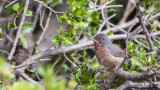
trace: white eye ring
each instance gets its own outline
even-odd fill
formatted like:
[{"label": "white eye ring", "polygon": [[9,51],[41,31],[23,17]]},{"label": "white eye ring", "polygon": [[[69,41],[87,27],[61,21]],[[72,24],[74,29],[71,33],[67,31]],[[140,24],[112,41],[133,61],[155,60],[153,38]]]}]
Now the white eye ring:
[{"label": "white eye ring", "polygon": [[101,42],[102,39],[100,38],[98,38],[98,42]]}]

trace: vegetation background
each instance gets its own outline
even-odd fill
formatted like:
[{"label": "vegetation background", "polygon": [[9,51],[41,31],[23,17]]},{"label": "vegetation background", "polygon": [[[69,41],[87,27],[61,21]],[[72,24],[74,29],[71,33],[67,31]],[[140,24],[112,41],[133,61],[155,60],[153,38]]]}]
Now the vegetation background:
[{"label": "vegetation background", "polygon": [[[155,89],[160,89],[160,17],[160,0],[0,0],[0,72],[0,90],[98,90],[115,89],[119,90],[128,89],[150,88]],[[122,48],[132,56],[132,58],[125,57],[125,61],[121,67],[115,72],[99,64],[95,56],[93,42],[87,39],[93,37],[99,33],[105,33],[112,41],[116,45]]]}]

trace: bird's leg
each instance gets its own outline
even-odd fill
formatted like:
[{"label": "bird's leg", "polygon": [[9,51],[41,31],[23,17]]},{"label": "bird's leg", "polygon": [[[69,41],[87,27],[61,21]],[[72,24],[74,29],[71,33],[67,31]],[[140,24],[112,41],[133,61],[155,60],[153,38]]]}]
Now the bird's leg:
[{"label": "bird's leg", "polygon": [[118,66],[117,66],[113,69],[115,72],[116,74],[116,70],[120,67]]}]

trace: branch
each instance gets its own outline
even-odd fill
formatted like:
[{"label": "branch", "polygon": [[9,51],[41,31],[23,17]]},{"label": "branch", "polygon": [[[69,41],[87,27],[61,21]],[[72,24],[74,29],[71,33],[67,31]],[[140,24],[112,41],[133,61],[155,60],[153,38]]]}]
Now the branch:
[{"label": "branch", "polygon": [[[51,56],[62,53],[65,53],[71,51],[76,50],[87,47],[93,45],[93,41],[85,41],[87,42],[83,42],[75,45],[65,47],[61,47],[56,49],[52,49],[45,51],[42,52],[34,55],[30,57],[21,64],[17,66],[13,66],[12,68],[14,69],[27,66],[31,64],[30,63],[36,62],[34,61],[36,60],[44,57]],[[125,34],[119,34],[117,35],[109,36],[109,38],[113,40],[126,39],[127,35]],[[134,39],[141,38],[146,39],[145,35],[136,35],[134,36],[129,38]],[[154,32],[152,35],[151,33],[151,36],[155,36],[160,35],[160,31],[156,31],[158,32]]]},{"label": "branch", "polygon": [[68,58],[64,52],[64,56],[74,67],[78,67],[78,65],[77,65]]},{"label": "branch", "polygon": [[65,13],[63,12],[59,12],[54,10],[50,7],[49,7],[45,4],[42,2],[44,1],[34,0],[35,1],[47,8],[51,11],[55,13]]},{"label": "branch", "polygon": [[140,73],[132,73],[125,71],[122,69],[118,69],[116,74],[117,74],[118,77],[124,78],[128,80],[146,80],[150,77],[156,73],[150,71],[150,70]]},{"label": "branch", "polygon": [[4,7],[6,8],[11,5],[18,1],[19,0],[15,0],[13,1]]},{"label": "branch", "polygon": [[[126,82],[118,87],[116,90],[123,90],[127,88],[142,88],[140,89],[145,88],[155,88],[157,87],[150,83],[145,82],[147,83],[136,83],[131,81],[127,81],[129,82]],[[155,85],[160,86],[160,82],[153,82]]]},{"label": "branch", "polygon": [[150,47],[151,51],[154,51],[154,46],[148,31],[144,24],[142,19],[142,15],[140,11],[140,5],[139,7],[140,1],[141,0],[138,0],[137,5],[136,3],[137,7],[136,5],[137,12],[137,16],[138,18],[144,33],[145,34]]},{"label": "branch", "polygon": [[7,59],[10,60],[13,58],[13,55],[15,51],[19,37],[21,33],[22,26],[24,22],[26,13],[28,9],[29,4],[29,0],[26,0],[26,3],[24,8],[23,15],[18,28],[17,34],[14,41],[12,48],[10,52],[10,54]]},{"label": "branch", "polygon": [[99,90],[106,90],[110,89],[112,85],[115,81],[117,78],[115,72],[116,71],[112,71],[108,77],[107,78],[103,86],[102,85],[102,89]]}]

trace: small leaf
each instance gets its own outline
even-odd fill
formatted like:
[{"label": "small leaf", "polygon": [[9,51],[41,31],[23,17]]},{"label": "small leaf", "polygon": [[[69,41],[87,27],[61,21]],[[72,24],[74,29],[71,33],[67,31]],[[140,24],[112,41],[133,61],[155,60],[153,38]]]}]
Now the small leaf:
[{"label": "small leaf", "polygon": [[32,23],[30,23],[24,22],[22,28],[22,33],[30,33],[30,32],[32,29]]},{"label": "small leaf", "polygon": [[17,13],[19,10],[19,3],[15,3],[17,4],[14,4],[12,8],[13,8],[13,11],[14,9]]},{"label": "small leaf", "polygon": [[67,23],[68,20],[68,18],[65,12],[63,15],[64,16],[60,16],[58,21],[61,23],[64,22],[65,19]]},{"label": "small leaf", "polygon": [[35,70],[31,70],[28,69],[26,70],[32,73],[35,73]]},{"label": "small leaf", "polygon": [[58,5],[58,4],[62,4],[62,0],[52,0],[49,4],[49,6],[53,6],[51,7]]},{"label": "small leaf", "polygon": [[41,51],[39,47],[35,47],[35,48],[38,52],[42,52]]},{"label": "small leaf", "polygon": [[16,61],[15,63],[13,60],[12,65],[16,66]]},{"label": "small leaf", "polygon": [[8,29],[11,28],[17,29],[16,28],[16,26],[12,23],[9,22],[8,25]]},{"label": "small leaf", "polygon": [[23,2],[22,4],[20,4],[19,10],[20,12],[24,9],[25,5]]},{"label": "small leaf", "polygon": [[23,47],[27,49],[29,45],[29,42],[23,34],[20,35],[21,42],[23,46]]},{"label": "small leaf", "polygon": [[26,14],[26,16],[33,16],[32,13],[32,11],[28,10]]},{"label": "small leaf", "polygon": [[60,39],[59,35],[53,35],[52,41],[53,41],[56,48],[59,47],[60,43]]}]

